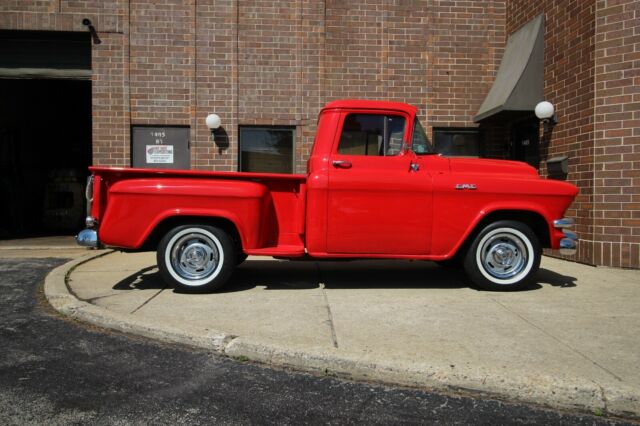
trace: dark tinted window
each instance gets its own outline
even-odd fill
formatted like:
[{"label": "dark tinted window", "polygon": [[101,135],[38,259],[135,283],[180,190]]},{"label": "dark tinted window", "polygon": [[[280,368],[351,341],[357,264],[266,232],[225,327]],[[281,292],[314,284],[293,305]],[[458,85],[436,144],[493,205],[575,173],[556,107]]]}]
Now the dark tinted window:
[{"label": "dark tinted window", "polygon": [[240,171],[253,172],[284,173],[293,173],[293,160],[294,128],[270,127],[248,127],[240,127]]},{"label": "dark tinted window", "polygon": [[445,156],[453,156],[476,157],[480,157],[480,135],[478,129],[434,129],[434,137],[435,151]]},{"label": "dark tinted window", "polygon": [[338,149],[338,153],[348,155],[387,156],[391,156],[399,154],[402,149],[405,127],[405,118],[397,116],[390,116],[370,114],[350,114],[345,118]]}]

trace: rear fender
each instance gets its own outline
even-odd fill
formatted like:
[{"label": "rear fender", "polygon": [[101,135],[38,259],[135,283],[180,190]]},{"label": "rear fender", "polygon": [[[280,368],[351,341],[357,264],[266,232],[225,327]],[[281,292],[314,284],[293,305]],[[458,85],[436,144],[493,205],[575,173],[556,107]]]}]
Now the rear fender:
[{"label": "rear fender", "polygon": [[99,239],[106,245],[134,249],[140,248],[148,237],[158,225],[168,218],[184,216],[184,217],[223,218],[235,225],[244,248],[258,248],[268,236],[269,229],[264,229],[265,216],[273,213],[267,208],[270,204],[270,192],[266,186],[256,182],[232,180],[178,178],[148,179],[129,179],[117,182],[109,188],[109,201],[99,229]]},{"label": "rear fender", "polygon": [[[205,224],[214,223],[214,219],[221,219],[230,223],[235,228],[242,246],[246,247],[249,242],[244,235],[246,234],[245,227],[237,216],[229,211],[221,210],[187,209],[178,210],[172,209],[164,212],[154,219],[144,231],[141,235],[141,241],[136,241],[136,249],[149,244],[151,236],[157,237],[157,241],[164,236],[157,233],[161,231],[166,232],[172,227],[187,224]],[[155,250],[155,246],[150,248]]]}]

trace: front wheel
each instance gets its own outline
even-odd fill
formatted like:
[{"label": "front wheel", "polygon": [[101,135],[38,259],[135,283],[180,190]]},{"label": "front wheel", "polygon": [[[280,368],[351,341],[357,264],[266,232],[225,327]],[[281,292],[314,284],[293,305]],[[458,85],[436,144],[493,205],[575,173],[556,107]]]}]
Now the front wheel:
[{"label": "front wheel", "polygon": [[241,251],[240,251],[236,253],[236,265],[239,265],[243,263],[248,257],[249,256],[245,253]]},{"label": "front wheel", "polygon": [[492,291],[511,291],[526,288],[532,282],[539,267],[542,253],[538,238],[528,226],[520,222],[512,221],[498,221],[487,226],[476,236],[465,257],[464,262],[465,270],[472,281],[481,288]]},{"label": "front wheel", "polygon": [[161,239],[157,252],[157,262],[162,277],[167,283],[184,292],[207,292],[219,289],[225,284],[236,265],[236,249],[229,235],[223,230],[213,226],[203,225],[182,225],[172,229]]}]

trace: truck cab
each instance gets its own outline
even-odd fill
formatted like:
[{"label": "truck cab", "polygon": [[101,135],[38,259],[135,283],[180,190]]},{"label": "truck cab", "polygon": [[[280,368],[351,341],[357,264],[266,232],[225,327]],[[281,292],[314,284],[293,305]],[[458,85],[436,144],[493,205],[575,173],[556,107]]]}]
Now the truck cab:
[{"label": "truck cab", "polygon": [[[307,195],[308,199],[307,220],[307,251],[314,256],[351,256],[366,253],[377,256],[430,255],[433,206],[433,172],[447,166],[447,160],[434,155],[425,134],[416,117],[416,108],[403,103],[366,101],[337,101],[327,105],[320,115],[316,140],[308,164]],[[323,211],[327,214],[316,214]]]}]

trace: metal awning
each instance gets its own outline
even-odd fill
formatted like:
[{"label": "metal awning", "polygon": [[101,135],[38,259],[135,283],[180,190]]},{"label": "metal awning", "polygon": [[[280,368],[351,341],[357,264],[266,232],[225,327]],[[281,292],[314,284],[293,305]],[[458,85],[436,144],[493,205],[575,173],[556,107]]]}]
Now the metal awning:
[{"label": "metal awning", "polygon": [[495,80],[491,89],[474,118],[474,122],[478,122],[505,111],[533,111],[537,103],[543,100],[544,96],[543,88],[544,84],[544,15],[540,15],[509,36],[504,54]]}]

